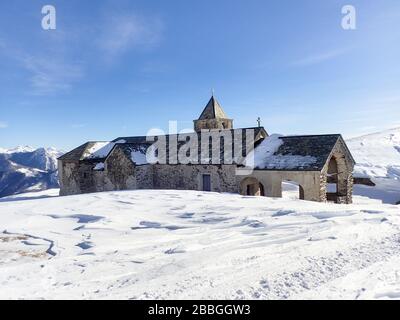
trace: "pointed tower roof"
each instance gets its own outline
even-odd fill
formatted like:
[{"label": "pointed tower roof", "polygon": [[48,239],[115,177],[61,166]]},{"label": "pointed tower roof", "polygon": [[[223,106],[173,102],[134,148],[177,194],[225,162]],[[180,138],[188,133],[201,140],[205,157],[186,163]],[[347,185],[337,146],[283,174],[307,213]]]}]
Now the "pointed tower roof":
[{"label": "pointed tower roof", "polygon": [[204,109],[198,120],[220,119],[228,119],[227,115],[225,113],[220,105],[213,95],[211,98]]}]

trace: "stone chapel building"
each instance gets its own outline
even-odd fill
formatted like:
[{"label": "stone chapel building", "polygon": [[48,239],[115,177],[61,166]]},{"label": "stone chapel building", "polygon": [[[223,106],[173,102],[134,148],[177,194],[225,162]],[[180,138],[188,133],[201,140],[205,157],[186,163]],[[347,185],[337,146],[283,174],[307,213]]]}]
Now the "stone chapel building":
[{"label": "stone chapel building", "polygon": [[[251,196],[281,197],[283,182],[291,182],[298,185],[299,199],[322,202],[352,203],[353,173],[355,162],[341,134],[289,136],[269,136],[266,130],[262,127],[233,129],[233,120],[226,115],[213,95],[198,119],[194,121],[194,133],[185,134],[191,139],[199,139],[199,151],[191,161],[180,163],[176,161],[176,154],[182,151],[184,141],[178,142],[177,148],[168,148],[168,144],[177,139],[177,135],[168,135],[153,137],[152,143],[147,136],[121,137],[109,142],[88,142],[65,154],[58,159],[60,194],[65,195],[118,190],[149,189],[170,189],[238,193]],[[205,138],[201,133],[216,133],[220,141],[229,143],[230,151],[241,145],[243,149],[240,156],[226,162],[222,149],[217,163],[200,153],[200,145]],[[163,139],[167,142],[166,162],[148,162],[145,154],[155,140]],[[254,170],[246,171],[246,160],[250,153],[254,154],[255,161],[253,166]],[[271,147],[270,141],[274,141],[273,145],[275,149]]]}]

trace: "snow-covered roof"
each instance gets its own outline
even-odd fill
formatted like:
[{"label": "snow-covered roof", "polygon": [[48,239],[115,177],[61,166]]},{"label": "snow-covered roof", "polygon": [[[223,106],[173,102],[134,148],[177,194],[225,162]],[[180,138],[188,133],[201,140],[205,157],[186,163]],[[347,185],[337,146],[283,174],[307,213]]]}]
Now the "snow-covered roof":
[{"label": "snow-covered roof", "polygon": [[[58,158],[59,160],[66,161],[84,161],[101,162],[105,160],[114,148],[116,146],[125,146],[124,151],[129,158],[132,158],[128,150],[140,149],[143,155],[147,149],[152,143],[147,141],[148,137],[144,136],[134,136],[132,137],[121,137],[109,142],[100,141],[94,142],[88,142],[78,147]],[[210,131],[219,133],[222,135],[228,133],[232,135],[232,142],[239,137],[243,140],[238,142],[243,144],[242,145],[245,150],[246,148],[246,130],[253,129],[255,140],[263,138],[268,135],[263,127],[253,127],[251,128],[228,129],[214,130],[208,130]],[[201,142],[201,132],[193,132],[187,134],[198,138]],[[142,158],[141,160],[133,160],[134,163],[146,164]],[[168,145],[170,135],[165,135],[166,141]],[[135,158],[141,157],[143,156],[136,152]],[[221,159],[223,159],[223,153],[221,150]],[[183,144],[185,142],[179,142],[179,144]],[[240,133],[241,130],[241,135],[236,133]]]},{"label": "snow-covered roof", "polygon": [[[119,137],[113,141],[125,140],[126,144],[120,144],[117,146],[123,149],[129,159],[130,157],[136,165],[147,164],[146,155],[148,147],[152,145],[152,142],[148,142],[146,136],[137,136],[133,137]],[[246,150],[246,130],[251,129],[254,133],[254,140],[261,139],[268,135],[263,127],[253,127],[250,128],[207,130],[214,133],[217,132],[223,137],[227,133],[231,135],[232,139],[232,144],[241,144],[244,150]],[[201,154],[201,141],[202,137],[201,132],[192,132],[186,134],[192,138],[197,138],[199,149],[197,160],[198,163],[204,163],[204,159]],[[220,158],[222,165],[224,162],[224,150],[221,148],[220,154]],[[167,148],[168,149],[170,135],[165,135]],[[182,141],[178,141],[178,150],[186,142]],[[166,158],[167,164],[169,161],[169,155],[167,152]],[[211,163],[212,159],[207,157],[207,161]],[[234,163],[240,166],[241,162],[236,163],[234,158]],[[133,156],[131,154],[131,150],[135,151]],[[153,163],[157,161],[154,159]],[[236,139],[242,139],[239,141]],[[210,148],[212,145],[210,142]],[[241,132],[241,134],[237,134]],[[174,135],[176,139],[176,135]]]},{"label": "snow-covered roof", "polygon": [[103,159],[107,157],[110,153],[116,144],[122,144],[126,143],[126,141],[122,139],[119,140],[114,142],[97,142],[93,144],[90,148],[86,149],[84,154],[84,158],[89,159]]},{"label": "snow-covered roof", "polygon": [[119,144],[116,148],[118,148],[122,150],[127,157],[129,159],[136,165],[144,165],[148,164],[147,157],[146,159],[146,154],[147,150],[151,144],[149,143],[127,143],[123,144]]},{"label": "snow-covered roof", "polygon": [[330,135],[287,136],[271,135],[258,145],[253,152],[248,155],[244,164],[259,170],[282,170],[305,171],[319,171],[323,169],[335,145],[342,137],[338,134]]},{"label": "snow-covered roof", "polygon": [[317,161],[316,157],[308,155],[304,156],[295,154],[289,154],[283,155],[278,153],[279,149],[284,145],[284,141],[280,135],[271,135],[262,141],[260,145],[246,157],[244,165],[259,169],[284,170],[288,170],[308,168],[316,163]]},{"label": "snow-covered roof", "polygon": [[60,160],[72,160],[76,161],[87,160],[99,161],[105,159],[111,152],[115,145],[125,143],[127,142],[124,140],[120,139],[115,141],[109,142],[106,141],[88,142],[80,146],[65,154],[58,158]]},{"label": "snow-covered roof", "polygon": [[[248,154],[244,164],[241,160],[233,163],[237,165],[247,165],[259,170],[282,170],[305,171],[321,171],[326,163],[332,151],[340,138],[345,147],[346,144],[340,134],[324,135],[292,136],[287,136],[273,135],[266,138],[267,132],[261,127],[257,128],[227,129],[218,130],[222,133],[232,133],[232,143],[239,143],[235,139],[241,135],[235,135],[235,132],[242,130],[241,141],[244,151],[246,148],[246,129],[254,129],[254,135],[257,140],[255,144],[255,151]],[[60,160],[104,162],[114,148],[120,148],[131,161],[137,165],[149,164],[146,158],[147,149],[152,145],[152,142],[148,142],[146,136],[136,136],[134,137],[121,137],[109,142],[89,142],[75,149],[59,158]],[[198,163],[204,163],[201,153],[201,149],[199,147]],[[195,132],[188,134],[201,139],[201,133]],[[223,149],[221,149],[220,159],[222,164],[224,163],[224,156]],[[349,151],[348,153],[351,161],[354,161]],[[181,144],[186,142],[178,142],[178,151]],[[169,139],[166,139],[168,149]],[[169,138],[169,134],[164,137]],[[210,163],[213,159],[209,159]],[[168,164],[168,154],[167,159]]]}]

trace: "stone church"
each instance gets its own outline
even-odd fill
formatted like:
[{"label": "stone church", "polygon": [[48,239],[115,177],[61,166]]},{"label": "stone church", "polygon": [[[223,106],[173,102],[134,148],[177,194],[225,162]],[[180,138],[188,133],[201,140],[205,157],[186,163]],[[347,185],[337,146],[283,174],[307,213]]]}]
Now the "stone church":
[{"label": "stone church", "polygon": [[[270,136],[263,127],[245,128],[234,129],[233,122],[226,114],[213,95],[198,119],[194,121],[194,132],[185,134],[190,139],[197,139],[194,152],[189,161],[181,162],[177,161],[177,153],[184,154],[188,152],[183,141],[175,135],[166,135],[154,137],[145,136],[121,137],[109,142],[88,142],[65,154],[58,159],[60,186],[60,194],[65,195],[118,190],[151,189],[171,189],[237,193],[250,196],[282,197],[282,186],[286,183],[297,185],[299,199],[322,202],[352,203],[353,173],[355,162],[341,134],[285,136]],[[224,145],[224,150],[219,153],[217,161],[211,161],[210,156],[200,152],[200,146],[211,144],[210,140],[203,135],[209,133]],[[162,140],[166,141],[165,161],[148,161],[146,154],[155,142]],[[242,147],[239,155],[230,160],[226,160],[226,154],[238,149],[238,145]],[[251,153],[255,159],[251,170],[247,170],[246,160]],[[172,141],[178,141],[174,148]]]}]

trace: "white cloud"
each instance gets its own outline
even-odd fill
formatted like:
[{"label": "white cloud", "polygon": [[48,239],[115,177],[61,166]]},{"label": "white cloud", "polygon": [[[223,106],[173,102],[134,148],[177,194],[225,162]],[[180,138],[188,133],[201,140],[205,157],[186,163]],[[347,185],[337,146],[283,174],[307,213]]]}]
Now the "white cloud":
[{"label": "white cloud", "polygon": [[160,43],[163,26],[161,20],[157,18],[143,17],[133,14],[125,14],[121,15],[114,15],[108,18],[106,22],[102,27],[101,34],[98,40],[98,46],[111,58],[117,55],[122,54],[131,49],[140,49],[152,47]]},{"label": "white cloud", "polygon": [[2,121],[0,121],[0,129],[4,129],[8,127],[8,124],[6,122]]},{"label": "white cloud", "polygon": [[348,52],[350,50],[348,49],[337,49],[339,50],[334,50],[307,57],[296,61],[292,63],[292,65],[297,66],[306,66],[318,64],[326,61],[331,60]]}]

